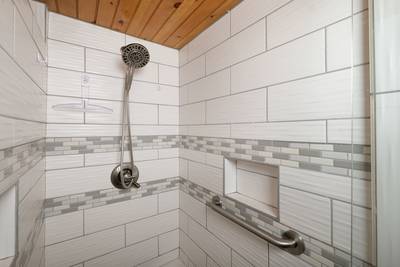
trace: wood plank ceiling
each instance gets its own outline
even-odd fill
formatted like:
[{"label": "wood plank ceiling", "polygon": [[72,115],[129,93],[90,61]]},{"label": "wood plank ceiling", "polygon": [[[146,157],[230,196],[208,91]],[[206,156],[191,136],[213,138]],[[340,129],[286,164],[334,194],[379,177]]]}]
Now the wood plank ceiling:
[{"label": "wood plank ceiling", "polygon": [[180,48],[192,40],[199,34],[239,3],[242,0],[41,0],[47,3],[49,10],[55,12],[84,21],[92,23],[118,31],[137,37],[175,48]]}]

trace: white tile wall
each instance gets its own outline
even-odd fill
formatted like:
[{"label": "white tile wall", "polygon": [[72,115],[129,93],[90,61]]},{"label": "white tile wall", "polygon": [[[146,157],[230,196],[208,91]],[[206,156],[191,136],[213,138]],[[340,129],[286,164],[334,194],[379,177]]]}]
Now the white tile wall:
[{"label": "white tile wall", "polygon": [[312,266],[307,263],[303,261],[298,257],[296,257],[272,245],[269,245],[269,252],[270,266],[273,267],[281,267],[290,266],[307,267]]},{"label": "white tile wall", "polygon": [[352,211],[352,235],[353,253],[355,256],[368,262],[372,262],[371,261],[373,257],[371,250],[373,245],[372,241],[373,235],[372,229],[373,225],[371,211],[372,210],[356,206],[353,206]]},{"label": "white tile wall", "polygon": [[[124,245],[124,226],[118,227],[96,233],[67,241],[65,242],[59,243],[46,247],[46,266],[50,267],[55,266],[59,267],[66,266],[70,266],[115,250],[122,248]],[[107,239],[107,243],[103,241]]]},{"label": "white tile wall", "polygon": [[260,20],[260,21],[251,26],[247,29],[243,31],[232,37],[218,46],[206,53],[206,73],[208,74],[213,73],[219,70],[265,51],[266,47],[266,31],[265,27],[266,25],[265,20]]},{"label": "white tile wall", "polygon": [[0,45],[11,55],[13,54],[14,44],[14,6],[12,2],[10,1],[1,1],[0,4],[1,15],[0,16],[0,32],[2,37],[0,40]]},{"label": "white tile wall", "polygon": [[159,82],[162,84],[172,85],[175,86],[179,86],[179,70],[178,68],[164,65],[159,64]]},{"label": "white tile wall", "polygon": [[217,193],[223,193],[223,173],[222,169],[199,163],[195,162],[189,161],[188,170],[188,179],[193,182],[209,189]]},{"label": "white tile wall", "polygon": [[248,261],[254,266],[258,266],[263,267],[268,266],[268,244],[264,241],[245,230],[236,224],[232,222],[211,210],[212,209],[207,209],[207,229],[212,233],[223,241],[238,253],[239,253]]},{"label": "white tile wall", "polygon": [[157,214],[157,198],[156,194],[151,196],[145,197],[103,206],[85,210],[85,226],[84,224],[85,233],[91,233],[118,225],[125,224],[132,221],[148,217]]},{"label": "white tile wall", "polygon": [[42,177],[44,175],[45,165],[47,164],[44,159],[41,159],[40,161],[36,163],[33,167],[22,175],[19,179],[20,183],[18,187],[18,195],[19,201],[20,201],[26,197],[26,196],[35,185]]},{"label": "white tile wall", "polygon": [[80,71],[84,71],[84,48],[79,46],[49,39],[48,42],[48,63],[49,67],[54,67],[72,70]]},{"label": "white tile wall", "polygon": [[205,56],[201,56],[180,68],[180,85],[184,85],[190,82],[198,79],[204,76],[205,74]]},{"label": "white tile wall", "polygon": [[186,126],[180,126],[180,134],[185,135],[209,136],[218,137],[230,137],[230,126],[226,124],[227,125],[206,125],[194,126],[190,126],[184,127]]},{"label": "white tile wall", "polygon": [[179,248],[179,230],[177,229],[170,232],[165,233],[159,236],[159,254],[163,254],[172,250]]},{"label": "white tile wall", "polygon": [[221,18],[207,29],[207,30],[198,35],[194,40],[187,45],[188,49],[187,56],[190,61],[196,58],[204,53],[211,48],[215,46],[230,37],[230,15],[228,14]]},{"label": "white tile wall", "polygon": [[342,176],[324,173],[306,170],[281,166],[280,169],[280,184],[305,191],[315,193],[321,195],[346,201],[351,201],[351,181],[350,177],[346,177]]},{"label": "white tile wall", "polygon": [[61,242],[67,240],[78,237],[83,235],[84,230],[83,227],[84,222],[83,215],[83,210],[56,216],[48,217],[45,219],[46,239],[45,243],[48,245]]},{"label": "white tile wall", "polygon": [[125,45],[125,35],[116,31],[111,30],[64,16],[51,12],[49,15],[49,38],[79,45],[103,50],[111,52],[118,53],[121,46]]},{"label": "white tile wall", "polygon": [[[48,94],[51,95],[69,96],[76,97],[81,97],[81,81],[83,76],[81,72],[61,69],[49,67],[48,72]],[[53,53],[53,49],[49,48],[49,53]],[[90,90],[91,96],[94,91],[98,90]],[[92,81],[94,79],[89,79]],[[51,42],[51,40],[48,41]],[[91,87],[92,89],[92,84]]]},{"label": "white tile wall", "polygon": [[[324,29],[316,32],[272,50],[243,62],[232,67],[231,72],[232,92],[238,92],[261,87],[317,74],[324,72],[325,68],[325,38]],[[307,61],[307,65],[302,63]]]},{"label": "white tile wall", "polygon": [[[137,162],[137,166],[141,172],[141,176],[140,181],[145,182],[166,178],[177,177],[179,172],[179,163],[178,158],[172,158],[170,159],[162,159],[158,160],[150,161]],[[158,168],[154,168],[155,165]]]},{"label": "white tile wall", "polygon": [[179,241],[180,247],[189,258],[194,264],[194,266],[206,266],[207,264],[207,257],[206,253],[201,250],[183,231],[180,231],[180,237]]},{"label": "white tile wall", "polygon": [[174,191],[163,192],[165,193],[160,193],[158,196],[158,211],[160,212],[164,212],[176,209],[180,208],[179,207],[179,191],[177,190],[172,190]]},{"label": "white tile wall", "polygon": [[180,107],[180,112],[179,117],[180,121],[180,125],[191,124],[204,124],[205,122],[206,117],[205,110],[205,105],[204,101],[199,103],[186,105]]},{"label": "white tile wall", "polygon": [[[352,15],[352,5],[350,0],[339,0],[334,2],[327,0],[311,0],[306,3],[299,1],[293,1],[267,17],[268,34],[267,39],[268,48],[270,49],[284,43],[323,27],[348,16]],[[313,17],[309,15],[313,13]]]},{"label": "white tile wall", "polygon": [[165,124],[176,125],[179,123],[179,108],[176,106],[162,106],[160,105],[158,110],[159,120],[158,122],[161,124]]},{"label": "white tile wall", "polygon": [[351,66],[352,60],[352,20],[353,19],[349,18],[327,27],[326,31],[327,39],[327,70],[330,71],[347,67]]},{"label": "white tile wall", "polygon": [[155,257],[158,255],[157,242],[157,238],[153,238],[137,244],[124,248],[89,261],[85,262],[85,266],[92,267],[106,267],[111,266],[120,267],[133,266],[142,263]]},{"label": "white tile wall", "polygon": [[218,264],[217,266],[231,266],[231,249],[221,241],[195,221],[189,218],[188,225],[188,229],[187,233],[190,238],[202,249]]},{"label": "white tile wall", "polygon": [[350,251],[351,247],[351,205],[347,203],[336,201],[332,202],[333,211],[332,215],[333,215],[333,223],[332,227],[333,235],[332,240],[334,245],[339,248],[346,251]]},{"label": "white tile wall", "polygon": [[307,121],[299,122],[286,122],[264,123],[242,124],[233,124],[231,127],[231,137],[235,138],[256,139],[276,140],[287,141],[320,142],[326,142],[326,121]]},{"label": "white tile wall", "polygon": [[[174,249],[176,250],[171,251],[151,260],[139,265],[141,267],[162,267],[160,266],[169,267],[174,267],[172,266],[174,265],[170,266],[167,264],[175,263],[175,261],[179,256],[179,249]],[[178,265],[177,267],[182,267]]]},{"label": "white tile wall", "polygon": [[63,97],[53,96],[47,96],[47,123],[84,123],[84,112],[74,111],[70,111],[56,110],[54,106],[73,103],[78,105],[82,104],[82,100],[78,98]]},{"label": "white tile wall", "polygon": [[[251,122],[262,122],[266,121],[266,113],[267,106],[266,101],[266,89],[262,89],[253,91],[211,100],[206,102],[206,122],[211,124],[214,123],[228,123]],[[246,107],[246,112],[242,112],[244,107]]]},{"label": "white tile wall", "polygon": [[347,118],[352,116],[352,97],[351,70],[345,70],[327,74],[283,84],[268,88],[268,120],[273,121],[298,120],[306,120],[330,118]]},{"label": "white tile wall", "polygon": [[295,228],[311,236],[323,241],[330,243],[331,241],[331,204],[330,199],[297,190],[296,190],[281,186],[280,189],[280,220],[282,223]]},{"label": "white tile wall", "polygon": [[237,253],[234,251],[232,251],[232,267],[251,267],[252,265],[245,259]]},{"label": "white tile wall", "polygon": [[253,0],[251,1],[243,1],[236,7],[231,11],[231,34],[235,34],[240,31],[262,18],[289,2],[289,0],[274,0],[270,1],[258,0]]},{"label": "white tile wall", "polygon": [[355,144],[370,144],[370,119],[354,119],[352,120],[348,119],[346,120],[329,120],[327,125],[328,129],[327,131],[328,135],[328,143],[340,143],[349,144],[352,142]]},{"label": "white tile wall", "polygon": [[196,221],[204,226],[206,225],[206,206],[202,203],[182,191],[180,191],[179,201],[179,208],[189,215]]},{"label": "white tile wall", "polygon": [[229,95],[230,91],[230,72],[228,68],[219,72],[217,72],[199,80],[181,87],[181,94],[185,93],[185,97],[181,99],[181,105],[184,104],[195,102],[222,96]]}]

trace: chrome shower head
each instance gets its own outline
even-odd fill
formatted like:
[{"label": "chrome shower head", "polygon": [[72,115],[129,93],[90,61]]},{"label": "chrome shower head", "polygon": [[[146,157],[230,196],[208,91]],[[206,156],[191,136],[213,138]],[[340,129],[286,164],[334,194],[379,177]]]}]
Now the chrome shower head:
[{"label": "chrome shower head", "polygon": [[148,50],[142,45],[137,43],[133,43],[128,45],[121,47],[122,58],[125,64],[129,66],[133,66],[135,69],[144,67],[149,61],[150,57]]}]

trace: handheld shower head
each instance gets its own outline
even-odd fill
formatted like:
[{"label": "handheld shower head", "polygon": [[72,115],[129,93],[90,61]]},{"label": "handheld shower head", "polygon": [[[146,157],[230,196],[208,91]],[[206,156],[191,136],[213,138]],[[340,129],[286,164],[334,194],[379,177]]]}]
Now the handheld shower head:
[{"label": "handheld shower head", "polygon": [[121,47],[121,52],[124,63],[135,68],[135,69],[144,67],[149,61],[150,57],[148,50],[142,45],[137,43],[134,43]]}]

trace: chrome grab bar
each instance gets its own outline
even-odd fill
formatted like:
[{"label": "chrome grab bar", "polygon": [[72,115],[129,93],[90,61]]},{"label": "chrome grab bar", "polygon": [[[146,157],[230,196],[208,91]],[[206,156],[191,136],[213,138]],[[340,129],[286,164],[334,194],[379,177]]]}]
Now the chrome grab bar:
[{"label": "chrome grab bar", "polygon": [[278,237],[262,230],[253,226],[238,218],[224,209],[222,207],[222,201],[218,196],[214,196],[211,202],[208,202],[206,205],[218,213],[239,225],[257,236],[274,245],[294,255],[299,255],[305,252],[305,246],[304,241],[300,235],[296,231],[289,230],[283,233],[282,237]]}]

